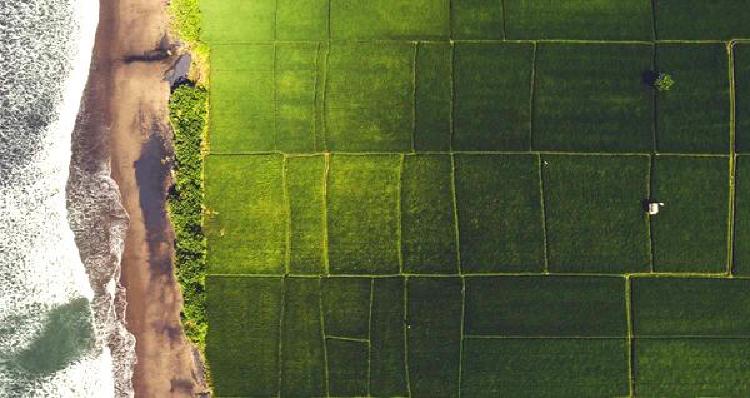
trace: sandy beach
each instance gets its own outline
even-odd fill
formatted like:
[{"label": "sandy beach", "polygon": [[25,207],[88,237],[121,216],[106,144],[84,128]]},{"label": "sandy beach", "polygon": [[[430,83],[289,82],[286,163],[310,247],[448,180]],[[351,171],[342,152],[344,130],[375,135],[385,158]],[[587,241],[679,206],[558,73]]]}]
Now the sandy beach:
[{"label": "sandy beach", "polygon": [[[167,111],[169,87],[163,76],[175,60],[124,62],[128,58],[141,56],[170,43],[164,38],[169,24],[164,0],[117,0],[101,2],[100,19],[89,79],[77,128],[79,145],[74,145],[74,162],[89,164],[87,173],[95,174],[100,164],[110,164],[112,177],[119,187],[121,203],[130,218],[122,258],[122,285],[126,289],[127,307],[125,315],[128,330],[136,339],[136,363],[132,380],[136,397],[192,397],[204,390],[200,365],[195,362],[197,355],[185,338],[179,320],[179,314],[182,303],[179,287],[173,275],[172,253],[174,236],[165,211],[165,192],[170,183],[169,165],[162,161],[171,151]],[[113,208],[110,215],[123,219],[123,215]]]}]

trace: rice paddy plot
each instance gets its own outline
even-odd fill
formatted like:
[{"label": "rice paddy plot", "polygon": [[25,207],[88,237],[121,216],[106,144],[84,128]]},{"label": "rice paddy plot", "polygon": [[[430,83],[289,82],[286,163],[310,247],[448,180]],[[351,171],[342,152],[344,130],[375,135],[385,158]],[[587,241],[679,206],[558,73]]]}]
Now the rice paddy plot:
[{"label": "rice paddy plot", "polygon": [[613,1],[609,0],[570,0],[566,1],[548,0],[544,1],[504,0],[504,8],[506,13],[507,39],[566,39],[589,40],[653,40],[653,28],[652,5],[650,0]]},{"label": "rice paddy plot", "polygon": [[242,0],[202,0],[199,2],[202,18],[201,39],[207,43],[212,44],[243,43],[255,41],[266,41],[275,39],[276,0],[258,0],[249,2]]},{"label": "rice paddy plot", "polygon": [[643,208],[643,201],[648,198],[649,172],[649,158],[644,156],[552,155],[543,155],[542,167],[549,269],[554,272],[595,272],[610,273],[643,272],[649,270],[651,261],[648,218]]},{"label": "rice paddy plot", "polygon": [[331,16],[331,35],[333,40],[349,40],[380,39],[385,40],[448,39],[450,34],[450,0],[411,1],[393,0],[370,0],[366,1],[350,0],[330,0]]},{"label": "rice paddy plot", "polygon": [[211,153],[241,153],[259,151],[271,151],[275,149],[276,136],[275,95],[274,73],[275,51],[274,45],[257,45],[233,46],[216,46],[211,50],[214,60],[211,78],[210,105],[211,109],[210,126],[211,135],[209,140]]},{"label": "rice paddy plot", "polygon": [[674,396],[719,397],[739,397],[750,396],[750,363],[747,359],[750,355],[750,339],[688,338],[666,338],[662,339],[635,339],[635,395],[639,397],[670,397]]},{"label": "rice paddy plot", "polygon": [[462,271],[466,273],[499,272],[542,272],[544,265],[544,241],[538,158],[532,155],[455,155],[456,198],[458,211],[461,260]]},{"label": "rice paddy plot", "polygon": [[730,86],[728,74],[728,56],[725,44],[659,44],[656,48],[656,70],[670,74],[676,83],[669,91],[657,92],[656,99],[656,148],[658,152],[675,153],[710,153],[725,154],[729,152],[730,138]]},{"label": "rice paddy plot", "polygon": [[323,291],[323,314],[325,321],[326,336],[356,339],[369,339],[370,327],[370,314],[372,290],[372,281],[368,278],[333,278],[322,279]]},{"label": "rice paddy plot", "polygon": [[711,272],[718,273],[727,271],[728,226],[729,202],[729,168],[728,157],[655,156],[652,180],[652,195],[654,199],[665,204],[659,214],[651,218],[654,256],[654,269],[658,272]]},{"label": "rice paddy plot", "polygon": [[466,277],[465,334],[472,336],[537,337],[625,337],[627,333],[627,323],[625,299],[625,282],[623,278],[570,276],[504,276]]},{"label": "rice paddy plot", "polygon": [[750,25],[746,24],[750,16],[750,10],[745,1],[729,0],[658,0],[654,2],[656,35],[659,40],[691,40],[708,39],[721,40],[743,38],[750,38]]},{"label": "rice paddy plot", "polygon": [[329,0],[276,0],[276,4],[275,27],[277,40],[294,41],[306,41],[325,40],[329,38],[329,33],[328,29],[329,23],[328,13],[329,9]]},{"label": "rice paddy plot", "polygon": [[326,221],[325,216],[326,204],[324,198],[326,160],[324,156],[312,156],[287,157],[285,165],[286,191],[289,204],[289,272],[297,274],[322,274],[325,269],[325,235]]},{"label": "rice paddy plot", "polygon": [[377,278],[373,280],[371,323],[370,328],[370,395],[378,397],[408,396],[406,373],[406,362],[405,343],[406,339],[405,310],[405,278],[398,277],[396,278]]},{"label": "rice paddy plot", "polygon": [[414,75],[415,48],[413,43],[404,42],[382,43],[362,43],[332,44],[328,58],[328,68],[326,74],[325,117],[327,148],[332,151],[359,152],[403,152],[411,149],[414,124]]},{"label": "rice paddy plot", "polygon": [[283,166],[283,158],[279,155],[211,155],[206,158],[205,176],[206,204],[207,202],[205,225],[208,249],[207,260],[211,273],[252,274],[264,273],[281,274],[284,270],[286,250],[287,217],[282,180]]},{"label": "rice paddy plot", "polygon": [[750,44],[746,43],[738,43],[733,46],[734,58],[735,86],[735,91],[736,131],[736,148],[737,152],[744,153],[750,152]]},{"label": "rice paddy plot", "polygon": [[531,95],[531,82],[534,52],[534,45],[513,43],[493,44],[460,43],[455,45],[455,80],[454,127],[453,148],[457,150],[528,150],[530,145],[531,111],[530,105]]},{"label": "rice paddy plot", "polygon": [[449,43],[419,43],[417,48],[416,71],[415,128],[414,149],[418,151],[445,151],[451,149],[452,119],[453,46]]},{"label": "rice paddy plot", "polygon": [[406,155],[401,183],[401,216],[403,269],[408,273],[455,273],[458,269],[457,261],[456,232],[452,184],[452,164],[450,155]]},{"label": "rice paddy plot", "polygon": [[742,275],[750,275],[750,156],[742,155],[737,157],[735,173],[735,211],[733,264],[735,273]]},{"label": "rice paddy plot", "polygon": [[644,82],[644,75],[653,69],[653,46],[640,44],[550,44],[538,44],[536,56],[533,121],[533,148],[539,150],[616,153],[621,152],[651,152],[653,145],[653,122],[654,99],[653,88]]},{"label": "rice paddy plot", "polygon": [[453,39],[505,39],[505,29],[504,14],[502,2],[495,0],[453,0],[451,4],[452,20],[452,35]]},{"label": "rice paddy plot", "polygon": [[467,338],[464,343],[461,390],[464,397],[571,397],[621,397],[629,395],[628,366],[628,350],[625,338],[589,339],[546,339],[542,338],[526,339]]},{"label": "rice paddy plot", "polygon": [[220,396],[276,396],[279,391],[279,329],[282,301],[282,280],[278,278],[253,278],[209,276],[206,281],[207,295],[207,314],[210,326],[206,341],[206,356],[213,375],[212,379],[215,395]]},{"label": "rice paddy plot", "polygon": [[750,280],[739,279],[655,278],[633,278],[632,290],[634,322],[634,332],[637,337],[668,336],[695,336],[750,337]]},{"label": "rice paddy plot", "polygon": [[335,397],[363,397],[367,396],[368,383],[367,379],[368,365],[368,342],[329,338],[326,341],[328,362],[329,364],[330,396]]},{"label": "rice paddy plot", "polygon": [[399,272],[399,254],[400,249],[398,236],[399,214],[398,210],[401,155],[332,155],[330,161],[330,171],[327,190],[329,258],[331,273],[373,273],[390,274]]}]

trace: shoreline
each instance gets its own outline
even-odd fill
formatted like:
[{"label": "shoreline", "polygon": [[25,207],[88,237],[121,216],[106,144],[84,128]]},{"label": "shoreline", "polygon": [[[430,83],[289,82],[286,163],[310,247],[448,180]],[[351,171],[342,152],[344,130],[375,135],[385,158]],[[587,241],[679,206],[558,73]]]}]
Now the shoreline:
[{"label": "shoreline", "polygon": [[[165,210],[167,189],[171,183],[169,163],[162,160],[171,155],[171,131],[168,121],[169,84],[164,79],[164,75],[177,57],[159,61],[125,63],[125,59],[168,45],[167,34],[168,25],[167,4],[160,0],[115,0],[100,2],[100,16],[88,80],[74,134],[71,170],[78,166],[78,175],[72,175],[69,183],[69,208],[76,199],[72,187],[83,185],[106,202],[98,201],[94,212],[107,214],[110,220],[102,225],[84,220],[76,231],[76,240],[93,282],[101,269],[91,269],[91,260],[106,258],[124,289],[118,289],[114,316],[135,338],[135,364],[132,375],[132,392],[128,391],[130,380],[127,363],[128,333],[112,334],[108,342],[115,358],[115,367],[124,380],[114,380],[118,386],[116,396],[158,397],[192,397],[206,390],[201,372],[200,356],[185,338],[179,316],[182,303],[180,289],[173,272],[174,235]],[[116,231],[125,232],[123,223],[130,225],[118,246]],[[104,254],[102,243],[111,248]],[[119,360],[125,369],[117,369]]]}]

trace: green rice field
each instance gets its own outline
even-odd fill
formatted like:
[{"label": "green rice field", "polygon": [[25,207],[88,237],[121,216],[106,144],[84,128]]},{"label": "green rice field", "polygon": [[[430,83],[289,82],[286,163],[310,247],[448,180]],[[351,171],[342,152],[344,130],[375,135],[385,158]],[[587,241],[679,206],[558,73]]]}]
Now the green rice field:
[{"label": "green rice field", "polygon": [[[216,397],[574,397],[750,397],[750,132],[750,6],[739,0],[252,0],[201,0],[203,41],[210,47],[210,122],[205,170],[204,226],[208,247],[206,356]],[[669,91],[657,91],[648,78],[658,72],[669,73],[676,83]],[[645,212],[649,202],[664,203],[657,215]]]}]

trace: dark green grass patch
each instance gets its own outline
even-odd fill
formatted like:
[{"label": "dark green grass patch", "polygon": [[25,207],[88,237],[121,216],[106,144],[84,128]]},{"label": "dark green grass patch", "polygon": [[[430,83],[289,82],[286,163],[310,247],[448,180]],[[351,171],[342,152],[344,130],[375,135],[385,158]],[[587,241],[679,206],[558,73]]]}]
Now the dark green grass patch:
[{"label": "dark green grass patch", "polygon": [[543,162],[545,208],[549,265],[551,272],[596,272],[617,273],[646,271],[650,269],[650,243],[647,216],[643,209],[642,201],[648,197],[649,161],[648,156],[594,156],[544,155]]},{"label": "dark green grass patch", "polygon": [[328,223],[330,268],[332,273],[395,273],[399,271],[398,214],[400,168],[400,155],[333,155],[330,160],[330,171],[328,183]]},{"label": "dark green grass patch", "polygon": [[450,34],[450,11],[449,0],[410,1],[394,0],[370,0],[366,1],[348,0],[331,0],[331,28],[332,38],[338,40],[389,39],[413,40],[418,39],[447,39]]},{"label": "dark green grass patch", "polygon": [[632,289],[633,295],[634,333],[639,337],[646,336],[750,336],[750,280],[708,278],[702,279],[646,278],[635,278]]},{"label": "dark green grass patch", "polygon": [[544,262],[543,227],[538,162],[534,155],[459,155],[455,157],[456,169],[456,189],[459,224],[460,247],[463,272],[495,272],[542,271]]},{"label": "dark green grass patch", "polygon": [[506,339],[470,338],[464,341],[462,392],[464,397],[546,397],[555,398],[568,397],[572,398],[587,397],[623,397],[629,394],[627,345],[625,339]]},{"label": "dark green grass patch", "polygon": [[488,335],[538,337],[624,337],[627,333],[627,324],[625,304],[625,284],[623,278],[591,277],[526,276],[522,277],[472,277],[466,279],[465,333],[471,335]]},{"label": "dark green grass patch", "polygon": [[455,39],[504,39],[504,19],[502,2],[495,0],[454,0],[451,5],[452,17],[452,37]]},{"label": "dark green grass patch", "polygon": [[212,51],[212,63],[210,99],[211,108],[210,127],[210,148],[212,153],[235,153],[269,151],[275,149],[274,62],[274,45],[248,45],[246,46],[215,46]]},{"label": "dark green grass patch", "polygon": [[750,339],[637,339],[635,343],[636,348],[635,385],[636,396],[653,398],[670,397],[743,397],[750,396],[750,345]]},{"label": "dark green grass patch", "polygon": [[207,313],[210,326],[207,337],[206,354],[208,363],[211,368],[214,393],[218,396],[274,396],[278,393],[279,375],[278,350],[281,307],[282,281],[278,278],[233,278],[210,276],[207,279]]},{"label": "dark green grass patch", "polygon": [[687,153],[729,153],[730,87],[728,75],[728,55],[724,44],[661,44],[656,47],[656,69],[671,74],[676,83],[669,91],[657,92],[656,104],[657,108],[656,117],[657,132],[656,143],[658,152]]},{"label": "dark green grass patch", "polygon": [[365,342],[335,339],[330,338],[326,340],[329,369],[330,391],[330,396],[335,397],[363,397],[367,396],[368,348],[368,344]]},{"label": "dark green grass patch", "polygon": [[507,35],[509,39],[568,39],[591,40],[651,40],[653,36],[652,4],[650,0],[610,1],[612,0],[570,0],[566,1],[550,0],[543,1],[513,0],[505,0]]},{"label": "dark green grass patch", "polygon": [[401,204],[402,247],[404,270],[411,273],[452,273],[457,271],[455,224],[453,196],[451,185],[451,159],[449,155],[406,155],[402,179]]},{"label": "dark green grass patch", "polygon": [[371,348],[370,395],[375,396],[407,396],[405,360],[404,297],[404,278],[377,278],[374,279],[372,307],[371,332],[370,338]]},{"label": "dark green grass patch", "polygon": [[734,272],[738,274],[745,275],[750,274],[750,157],[746,156],[738,156],[736,161],[735,182],[735,188],[734,241]]},{"label": "dark green grass patch", "polygon": [[536,60],[534,112],[534,148],[542,150],[561,150],[619,152],[648,152],[652,150],[653,132],[653,113],[654,101],[653,88],[644,83],[643,74],[652,69],[653,49],[652,45],[618,44],[540,44],[537,50]]},{"label": "dark green grass patch", "polygon": [[736,110],[736,151],[745,153],[750,152],[750,44],[741,43],[734,45],[735,92]]},{"label": "dark green grass patch", "polygon": [[246,155],[244,156],[207,156],[205,169],[206,209],[205,224],[208,249],[207,259],[211,273],[253,274],[258,273],[282,273],[285,261],[287,213],[284,201],[282,178],[283,158],[278,155]]},{"label": "dark green grass patch", "polygon": [[728,184],[728,159],[724,157],[710,157],[656,156],[655,161],[652,195],[656,200],[666,203],[662,211],[651,219],[651,223],[654,246],[654,269],[659,272],[722,272],[726,270],[727,258]]},{"label": "dark green grass patch", "polygon": [[285,152],[307,153],[316,151],[316,135],[317,131],[315,122],[316,102],[316,86],[321,79],[318,75],[319,47],[317,43],[294,43],[290,44],[277,44],[275,73],[276,85],[276,130],[275,149]]},{"label": "dark green grass patch", "polygon": [[472,44],[456,44],[455,51],[455,114],[453,148],[460,150],[529,150],[530,126],[531,118],[530,97],[533,54],[533,46],[529,44]]},{"label": "dark green grass patch", "polygon": [[[285,280],[284,305],[284,311],[281,338],[281,359],[282,363],[281,378],[281,396],[321,396],[325,395],[324,343],[321,324],[320,311],[320,280],[311,278],[289,278]],[[247,296],[253,297],[254,291],[247,291]]]},{"label": "dark green grass patch", "polygon": [[327,278],[322,280],[323,286],[325,328],[327,336],[369,339],[371,284],[371,278]]},{"label": "dark green grass patch", "polygon": [[328,38],[328,20],[329,0],[276,0],[276,35],[278,40],[298,40],[302,41],[325,40]]},{"label": "dark green grass patch", "polygon": [[452,45],[448,43],[420,43],[417,50],[416,71],[415,149],[419,151],[444,151],[451,149],[452,109]]},{"label": "dark green grass patch", "polygon": [[303,157],[286,157],[286,181],[290,212],[290,246],[289,265],[291,273],[304,273],[319,274],[323,272],[325,263],[324,243],[325,239],[325,211],[324,192],[326,159],[322,156],[307,156]]},{"label": "dark green grass patch", "polygon": [[462,284],[460,278],[427,278],[419,277],[407,279],[408,305],[407,324],[409,377],[412,395],[428,397],[452,397],[458,394],[461,333],[462,295]]},{"label": "dark green grass patch", "polygon": [[750,18],[750,9],[744,1],[730,0],[656,0],[655,5],[655,16],[657,39],[717,39],[750,38],[750,26],[747,22]]},{"label": "dark green grass patch", "polygon": [[243,0],[201,0],[200,4],[202,16],[202,40],[210,44],[237,43],[245,43],[255,41],[275,40],[275,28],[276,0],[257,0],[248,2]]},{"label": "dark green grass patch", "polygon": [[408,151],[411,147],[413,127],[414,85],[414,43],[353,43],[332,45],[328,61],[325,113],[326,121],[326,140],[328,150],[354,152],[365,151]]}]

